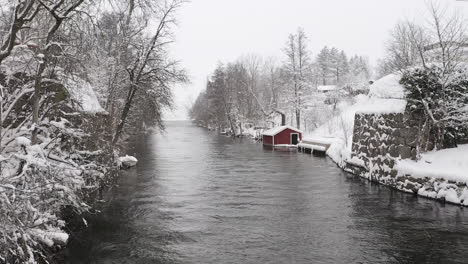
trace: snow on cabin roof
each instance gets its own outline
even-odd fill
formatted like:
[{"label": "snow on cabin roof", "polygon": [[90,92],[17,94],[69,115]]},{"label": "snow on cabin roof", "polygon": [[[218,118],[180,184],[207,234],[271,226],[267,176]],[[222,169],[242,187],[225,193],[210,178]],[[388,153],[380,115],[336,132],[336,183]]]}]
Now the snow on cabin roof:
[{"label": "snow on cabin roof", "polygon": [[296,131],[300,133],[302,133],[302,131],[298,130],[298,129],[291,126],[277,126],[279,127],[275,127],[263,132],[263,135],[270,136],[274,136],[283,131],[286,129],[290,129]]},{"label": "snow on cabin roof", "polygon": [[317,86],[317,90],[322,91],[332,91],[337,90],[339,89],[337,85],[319,85],[321,86]]}]

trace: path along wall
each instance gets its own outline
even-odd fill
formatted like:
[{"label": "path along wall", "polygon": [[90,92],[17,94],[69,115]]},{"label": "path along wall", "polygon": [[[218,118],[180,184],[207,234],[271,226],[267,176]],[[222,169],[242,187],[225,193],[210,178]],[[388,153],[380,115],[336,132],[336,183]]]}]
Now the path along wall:
[{"label": "path along wall", "polygon": [[410,192],[431,198],[443,200],[454,203],[468,205],[468,189],[465,183],[459,183],[433,178],[417,178],[399,173],[396,165],[398,160],[405,159],[409,159],[416,160],[418,146],[424,146],[428,149],[434,149],[432,134],[421,130],[422,122],[418,116],[413,116],[407,113],[397,113],[393,114],[355,114],[351,159],[347,161],[345,170],[373,181],[387,185],[406,192]]}]

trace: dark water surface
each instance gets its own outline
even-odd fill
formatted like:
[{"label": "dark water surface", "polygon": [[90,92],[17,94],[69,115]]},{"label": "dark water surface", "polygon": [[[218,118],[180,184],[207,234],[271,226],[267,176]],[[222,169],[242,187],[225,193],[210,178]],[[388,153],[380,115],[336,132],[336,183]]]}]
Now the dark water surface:
[{"label": "dark water surface", "polygon": [[91,227],[70,243],[67,263],[306,263],[468,263],[468,210],[452,205],[448,205],[398,192],[365,181],[340,171],[330,159],[292,152],[280,152],[263,149],[262,145],[248,140],[233,139],[181,122],[168,123],[167,135],[154,135],[139,139],[135,142],[133,151],[139,160],[138,166],[122,175],[118,186],[111,191],[108,202],[101,213],[88,220]]}]

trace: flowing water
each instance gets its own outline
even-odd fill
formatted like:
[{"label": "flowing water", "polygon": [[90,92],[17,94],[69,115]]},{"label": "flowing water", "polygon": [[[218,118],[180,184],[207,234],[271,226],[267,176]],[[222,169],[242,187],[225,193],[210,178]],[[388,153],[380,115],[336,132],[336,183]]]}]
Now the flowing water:
[{"label": "flowing water", "polygon": [[395,191],[344,173],[329,159],[295,152],[271,151],[248,139],[233,139],[194,126],[187,122],[170,122],[165,135],[157,134],[136,139],[131,152],[140,160],[137,167],[123,173],[117,186],[110,193],[102,212],[88,219],[89,228],[72,240],[67,251],[67,263],[331,263],[468,263],[468,210]]}]

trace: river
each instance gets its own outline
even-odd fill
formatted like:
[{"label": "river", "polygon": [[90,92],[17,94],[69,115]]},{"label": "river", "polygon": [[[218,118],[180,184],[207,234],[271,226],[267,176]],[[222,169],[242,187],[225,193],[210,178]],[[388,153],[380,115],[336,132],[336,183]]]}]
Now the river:
[{"label": "river", "polygon": [[468,254],[468,211],[462,208],[395,191],[343,172],[328,158],[293,152],[272,151],[248,139],[235,139],[217,134],[184,122],[168,122],[166,134],[156,134],[135,139],[131,152],[140,160],[137,167],[123,173],[116,187],[111,190],[101,213],[88,218],[89,228],[71,240],[67,252],[67,263],[294,263],[466,263]]}]

